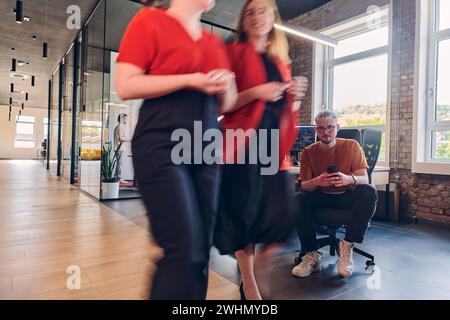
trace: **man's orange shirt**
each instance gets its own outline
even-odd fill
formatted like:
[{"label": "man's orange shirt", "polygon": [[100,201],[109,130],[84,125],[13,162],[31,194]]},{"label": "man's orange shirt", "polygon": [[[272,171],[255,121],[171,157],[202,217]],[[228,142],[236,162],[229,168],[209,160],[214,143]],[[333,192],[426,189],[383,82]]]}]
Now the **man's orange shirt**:
[{"label": "man's orange shirt", "polygon": [[[307,181],[319,176],[326,171],[328,166],[339,166],[341,172],[348,175],[358,170],[368,168],[367,162],[363,151],[358,142],[354,140],[337,138],[335,146],[329,150],[320,148],[320,142],[317,142],[305,148],[301,154],[301,181]],[[333,187],[320,187],[319,190],[325,193],[343,193],[349,187],[340,187],[340,188],[332,186]]]}]

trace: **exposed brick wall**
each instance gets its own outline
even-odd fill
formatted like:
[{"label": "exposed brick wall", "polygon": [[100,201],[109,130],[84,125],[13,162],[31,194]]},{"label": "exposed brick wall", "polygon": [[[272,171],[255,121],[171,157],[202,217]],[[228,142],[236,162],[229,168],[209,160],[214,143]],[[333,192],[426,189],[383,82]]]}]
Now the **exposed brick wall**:
[{"label": "exposed brick wall", "polygon": [[[397,182],[400,192],[400,214],[402,219],[408,219],[415,218],[450,223],[450,176],[415,174],[411,172],[414,81],[415,25],[415,19],[416,11],[415,0],[394,0],[393,5],[393,27],[392,34],[393,38],[391,80],[390,139],[390,150],[391,182]],[[292,20],[291,22],[314,30],[318,30],[346,20],[366,12],[370,5],[382,6],[389,4],[390,0],[334,0],[325,5]],[[308,41],[290,38],[290,43],[294,74],[300,74],[312,79],[313,59],[313,44]],[[300,120],[301,124],[312,124],[311,106],[312,108],[311,88],[302,102]]]},{"label": "exposed brick wall", "polygon": [[[293,62],[292,68],[293,70],[293,75],[301,75],[307,77],[310,81],[310,85],[312,80],[312,71],[313,51],[313,47],[312,43],[300,40],[293,43],[290,39],[290,55]],[[305,97],[302,99],[300,113],[300,118],[299,120],[301,124],[307,124],[311,123],[312,88],[311,84]]]},{"label": "exposed brick wall", "polygon": [[401,210],[410,216],[414,216],[420,219],[432,220],[433,221],[449,223],[450,219],[450,180],[448,176],[431,175],[421,174],[411,174],[411,172],[406,170],[401,170],[400,174],[401,194],[402,203]]}]

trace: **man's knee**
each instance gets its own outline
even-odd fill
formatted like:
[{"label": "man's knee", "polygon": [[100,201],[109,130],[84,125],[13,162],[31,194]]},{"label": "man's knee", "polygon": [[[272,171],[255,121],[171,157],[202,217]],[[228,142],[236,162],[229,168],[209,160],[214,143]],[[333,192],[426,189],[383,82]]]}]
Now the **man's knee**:
[{"label": "man's knee", "polygon": [[377,202],[378,198],[378,194],[376,189],[373,185],[369,184],[362,184],[364,185],[359,185],[355,188],[360,192],[360,196],[372,202]]}]

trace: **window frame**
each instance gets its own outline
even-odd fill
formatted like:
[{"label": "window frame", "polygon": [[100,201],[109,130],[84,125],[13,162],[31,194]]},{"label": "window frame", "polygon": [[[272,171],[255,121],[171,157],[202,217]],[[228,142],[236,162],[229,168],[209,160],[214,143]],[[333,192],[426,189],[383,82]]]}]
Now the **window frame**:
[{"label": "window frame", "polygon": [[[393,25],[392,12],[392,2],[380,8],[381,14],[379,23],[375,26],[388,27],[388,38],[387,45],[359,52],[334,59],[331,59],[334,53],[334,48],[325,46],[321,44],[316,43],[313,48],[313,77],[312,81],[313,85],[312,102],[312,119],[314,119],[314,115],[322,110],[332,109],[333,101],[333,67],[383,55],[387,55],[387,82],[386,111],[385,135],[385,144],[386,154],[385,159],[377,161],[377,166],[389,167],[390,149],[390,121],[391,99],[392,41],[392,29]],[[369,13],[364,13],[323,29],[319,31],[341,40],[356,36],[365,32],[370,31],[373,27],[367,27],[367,20],[370,15]],[[362,127],[347,127],[360,129]],[[373,126],[374,129],[380,126]]]},{"label": "window frame", "polygon": [[416,0],[416,33],[414,72],[414,88],[413,119],[412,159],[411,168],[413,173],[435,174],[442,175],[450,175],[450,163],[445,161],[427,160],[427,130],[429,98],[428,92],[430,75],[430,61],[429,57],[430,49],[430,26],[432,26],[431,20],[432,16],[430,12],[431,7],[429,0]]},{"label": "window frame", "polygon": [[436,119],[437,109],[437,94],[438,92],[437,83],[439,63],[438,51],[440,41],[450,40],[450,28],[442,30],[439,30],[439,5],[438,7],[439,0],[429,1],[429,13],[430,11],[428,30],[428,57],[427,84],[426,121],[425,144],[425,162],[436,163],[450,163],[450,159],[438,159],[434,158],[434,145],[433,132],[438,131],[450,131],[450,120],[444,121],[439,121]]}]

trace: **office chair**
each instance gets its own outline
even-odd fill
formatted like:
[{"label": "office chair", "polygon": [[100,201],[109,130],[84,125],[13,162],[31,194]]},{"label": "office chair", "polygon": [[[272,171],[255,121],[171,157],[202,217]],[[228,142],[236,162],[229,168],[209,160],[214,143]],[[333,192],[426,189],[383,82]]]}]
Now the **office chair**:
[{"label": "office chair", "polygon": [[[317,239],[318,249],[330,245],[330,255],[335,256],[336,252],[339,256],[339,240],[336,234],[339,229],[348,225],[352,217],[352,210],[334,209],[323,209],[313,212],[313,218],[316,225],[316,232],[326,236]],[[358,129],[341,129],[338,133],[336,137],[348,139],[353,139],[359,142],[365,153],[369,167],[368,172],[370,182],[371,176],[378,158],[381,144],[381,132],[370,129],[363,129],[361,133]],[[354,246],[353,251],[369,259],[366,262],[366,271],[371,272],[374,270],[375,264],[374,256]],[[306,254],[302,250],[295,259],[295,265],[298,265]]]},{"label": "office chair", "polygon": [[[352,217],[352,213],[351,210],[335,209],[323,209],[313,212],[313,218],[316,225],[316,232],[326,237],[317,238],[318,249],[322,248],[326,246],[330,246],[330,255],[332,256],[339,255],[339,239],[336,234],[338,229],[349,224]],[[375,260],[374,256],[360,249],[355,246],[352,251],[369,259],[366,262],[366,271],[373,272],[375,265]],[[306,254],[306,252],[300,251],[299,255],[295,259],[295,265],[298,265]]]},{"label": "office chair", "polygon": [[364,129],[361,131],[362,135],[362,147],[364,151],[367,163],[368,163],[368,170],[369,183],[372,183],[372,174],[376,164],[378,160],[381,147],[382,132],[377,130],[369,129]]},{"label": "office chair", "polygon": [[345,129],[340,129],[337,134],[337,138],[351,139],[356,140],[361,146],[361,140],[362,142],[361,135],[361,131],[358,129],[347,129],[343,128]]},{"label": "office chair", "polygon": [[359,143],[363,150],[365,154],[366,160],[368,164],[368,170],[369,183],[373,182],[372,181],[372,174],[378,160],[381,147],[382,132],[378,130],[370,129],[362,129],[361,131],[358,129],[340,129],[337,135],[338,138],[351,139],[355,140]]}]

